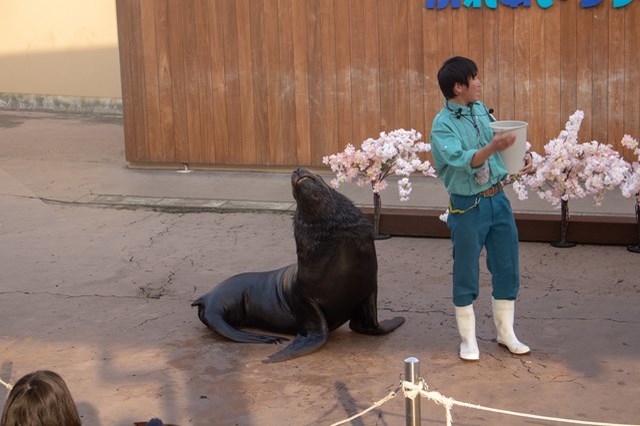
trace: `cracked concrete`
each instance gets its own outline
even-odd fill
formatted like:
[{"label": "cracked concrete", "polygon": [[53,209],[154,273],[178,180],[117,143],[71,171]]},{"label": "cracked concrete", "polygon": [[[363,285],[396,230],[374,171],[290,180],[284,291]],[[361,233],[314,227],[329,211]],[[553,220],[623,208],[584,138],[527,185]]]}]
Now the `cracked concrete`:
[{"label": "cracked concrete", "polygon": [[[50,368],[60,372],[68,381],[86,425],[128,425],[157,415],[176,424],[285,425],[327,425],[355,414],[386,395],[398,382],[406,356],[420,358],[422,375],[432,389],[461,401],[517,411],[582,420],[633,423],[640,419],[640,409],[635,402],[640,394],[640,295],[635,281],[640,274],[637,256],[620,247],[581,246],[561,250],[545,244],[522,243],[522,268],[531,271],[523,280],[517,318],[518,335],[534,349],[530,356],[514,357],[496,344],[490,311],[490,276],[483,267],[481,297],[477,304],[480,362],[464,363],[457,358],[458,339],[450,299],[450,243],[443,239],[394,238],[377,242],[380,270],[379,317],[386,318],[400,312],[408,322],[388,337],[359,336],[343,326],[332,334],[326,347],[314,354],[281,364],[261,364],[276,347],[238,344],[219,338],[201,324],[189,302],[230,275],[249,270],[267,270],[286,265],[296,259],[290,215],[247,213],[178,214],[49,204],[19,198],[3,197],[2,229],[2,290],[0,300],[2,317],[0,378],[11,381],[36,368]],[[351,424],[368,425],[404,425],[404,400],[398,396]],[[453,409],[456,425],[531,424],[527,419],[509,418],[466,409]],[[423,402],[423,424],[443,424],[443,410],[431,403]],[[6,211],[20,211],[28,226],[9,220]],[[549,276],[554,278],[553,290],[549,290]]]},{"label": "cracked concrete", "polygon": [[[179,425],[329,425],[363,411],[399,385],[405,357],[414,356],[420,360],[420,371],[430,388],[461,401],[515,411],[587,421],[639,424],[640,416],[640,258],[623,247],[578,246],[567,250],[537,243],[521,243],[522,283],[516,318],[518,336],[533,348],[530,356],[515,357],[497,345],[490,310],[490,276],[481,262],[481,294],[476,306],[481,361],[473,364],[458,360],[458,338],[451,303],[451,249],[449,240],[395,237],[377,242],[379,265],[379,318],[402,314],[408,321],[391,335],[379,337],[358,335],[344,326],[332,333],[326,346],[316,353],[281,364],[262,364],[262,360],[277,350],[276,346],[236,344],[215,335],[200,322],[190,302],[227,277],[240,272],[276,269],[296,260],[290,211],[250,210],[164,210],[133,204],[127,207],[89,202],[103,196],[167,199],[204,198],[195,187],[217,187],[219,199],[232,200],[240,193],[250,200],[291,203],[291,194],[274,183],[269,190],[250,187],[252,178],[279,181],[281,177],[235,173],[231,184],[219,174],[183,175],[127,170],[122,164],[122,127],[117,121],[93,123],[86,119],[63,119],[69,131],[50,115],[36,115],[36,124],[15,113],[0,123],[0,148],[0,378],[12,382],[30,371],[46,368],[58,371],[67,381],[86,426],[130,425],[157,416]],[[554,424],[455,407],[453,416],[456,426]],[[401,394],[351,423],[352,425],[405,425],[404,401]],[[443,407],[422,401],[422,425],[444,425]],[[0,405],[7,393],[1,388]]]}]

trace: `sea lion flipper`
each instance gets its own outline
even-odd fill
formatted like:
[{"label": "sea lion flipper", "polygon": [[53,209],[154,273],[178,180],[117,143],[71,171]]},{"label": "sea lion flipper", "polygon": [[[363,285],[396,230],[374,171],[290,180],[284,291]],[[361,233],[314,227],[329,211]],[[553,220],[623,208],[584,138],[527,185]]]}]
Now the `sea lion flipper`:
[{"label": "sea lion flipper", "polygon": [[284,361],[308,354],[317,350],[324,346],[328,338],[328,333],[323,335],[319,334],[309,334],[305,336],[297,335],[293,342],[284,349],[268,357],[268,358],[262,361],[265,363],[272,363]]},{"label": "sea lion flipper", "polygon": [[383,330],[383,334],[385,334],[389,333],[393,331],[400,326],[405,323],[405,318],[400,316],[390,319],[381,321],[379,324],[379,329]]},{"label": "sea lion flipper", "polygon": [[296,319],[300,326],[301,332],[296,337],[293,342],[282,350],[270,356],[262,362],[268,363],[280,362],[301,356],[315,351],[324,346],[328,339],[329,333],[329,329],[324,315],[320,307],[316,301],[311,299],[303,299],[296,306]]},{"label": "sea lion flipper", "polygon": [[264,335],[256,333],[248,332],[238,329],[229,323],[225,318],[219,305],[210,306],[207,310],[206,302],[206,298],[202,297],[192,303],[192,306],[198,306],[198,318],[209,328],[221,335],[231,340],[242,343],[271,343],[275,344],[290,340],[284,337],[268,335]]},{"label": "sea lion flipper", "polygon": [[263,343],[278,344],[290,340],[287,338],[279,336],[266,335],[239,330],[223,321],[213,321],[209,327],[221,335],[231,340],[241,343]]},{"label": "sea lion flipper", "polygon": [[349,325],[350,329],[361,334],[374,335],[383,335],[391,332],[403,324],[405,321],[405,317],[395,317],[392,319],[378,322],[377,315],[377,292],[374,291],[357,309],[350,321]]}]

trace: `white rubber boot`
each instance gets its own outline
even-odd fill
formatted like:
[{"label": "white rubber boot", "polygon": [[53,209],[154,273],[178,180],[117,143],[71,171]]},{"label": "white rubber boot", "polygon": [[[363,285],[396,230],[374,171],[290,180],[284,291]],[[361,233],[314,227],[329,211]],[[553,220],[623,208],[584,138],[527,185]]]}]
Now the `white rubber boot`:
[{"label": "white rubber boot", "polygon": [[518,340],[513,330],[514,321],[515,301],[511,300],[497,300],[492,298],[493,317],[497,332],[497,343],[504,346],[512,353],[518,355],[528,354],[530,352],[530,348],[526,345]]},{"label": "white rubber boot", "polygon": [[458,330],[462,340],[460,347],[459,355],[461,359],[469,361],[475,361],[479,359],[479,350],[476,338],[475,323],[475,316],[472,304],[464,307],[455,306],[455,313]]}]

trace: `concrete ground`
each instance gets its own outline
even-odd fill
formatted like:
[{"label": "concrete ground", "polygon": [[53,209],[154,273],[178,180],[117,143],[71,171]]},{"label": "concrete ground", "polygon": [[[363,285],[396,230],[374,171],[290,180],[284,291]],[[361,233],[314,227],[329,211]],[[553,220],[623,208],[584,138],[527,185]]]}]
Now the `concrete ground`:
[{"label": "concrete ground", "polygon": [[[399,384],[405,357],[419,358],[421,374],[431,389],[463,402],[533,414],[596,422],[640,424],[640,258],[623,247],[579,245],[568,250],[537,243],[521,243],[522,290],[517,306],[516,327],[519,337],[533,348],[529,357],[512,356],[494,342],[494,328],[490,313],[490,277],[482,264],[481,295],[476,307],[481,358],[478,363],[463,363],[457,356],[458,339],[450,298],[450,245],[449,240],[395,237],[377,242],[379,265],[379,318],[403,315],[408,322],[387,337],[358,336],[345,326],[333,332],[326,346],[313,354],[276,365],[261,362],[278,347],[232,343],[214,334],[199,322],[190,302],[232,274],[278,268],[295,261],[288,172],[242,172],[230,170],[184,173],[173,171],[127,169],[124,157],[123,129],[120,118],[0,111],[0,378],[13,383],[24,374],[39,369],[52,369],[65,377],[86,426],[129,425],[157,416],[168,422],[183,425],[328,425],[352,416],[388,394]],[[455,425],[552,425],[560,423],[494,414],[465,408],[453,408]],[[401,393],[348,425],[405,425],[404,400]],[[426,206],[444,201],[436,181],[418,178],[411,203]],[[445,425],[444,408],[422,400],[422,425]],[[616,201],[605,205],[610,214],[633,214],[632,202],[612,195]],[[353,185],[341,189],[359,204],[366,204],[369,194]],[[514,202],[514,209],[545,210],[544,204]],[[0,406],[8,393],[0,386]],[[384,205],[395,205],[394,197],[387,196]]]}]

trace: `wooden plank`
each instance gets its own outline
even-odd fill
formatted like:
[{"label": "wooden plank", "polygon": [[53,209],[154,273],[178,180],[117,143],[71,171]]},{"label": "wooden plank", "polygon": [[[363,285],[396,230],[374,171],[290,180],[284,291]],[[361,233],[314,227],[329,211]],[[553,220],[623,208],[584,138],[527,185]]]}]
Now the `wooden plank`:
[{"label": "wooden plank", "polygon": [[280,125],[282,129],[282,138],[281,143],[283,147],[283,152],[282,165],[287,165],[294,166],[298,164],[296,137],[295,82],[294,57],[293,53],[294,49],[293,31],[292,0],[278,0],[278,19],[279,41],[280,67],[280,107],[282,112]]},{"label": "wooden plank", "polygon": [[208,11],[210,34],[210,43],[212,51],[211,60],[212,85],[213,87],[212,100],[214,115],[214,143],[210,146],[206,153],[207,158],[215,164],[229,164],[229,137],[227,129],[227,114],[225,71],[225,63],[224,56],[225,46],[223,34],[223,28],[221,16],[222,12],[218,1],[210,0],[208,4]]},{"label": "wooden plank", "polygon": [[468,50],[466,56],[475,62],[478,67],[479,75],[484,77],[484,51],[483,44],[484,32],[483,13],[481,8],[469,8],[466,13],[468,41],[467,40]]},{"label": "wooden plank", "polygon": [[[640,58],[637,51],[640,38],[640,3],[636,1],[626,7],[624,11],[625,17],[625,58],[624,79],[625,85],[624,96],[624,118],[623,133],[628,134],[637,139],[640,139]],[[626,154],[627,161],[638,161],[637,157],[633,156],[630,150]],[[622,152],[626,148],[622,147],[619,140],[614,140],[615,146]]]},{"label": "wooden plank", "polygon": [[584,119],[581,128],[581,134],[585,140],[592,140],[593,132],[592,133],[593,112],[591,98],[594,84],[593,75],[594,44],[593,21],[594,12],[592,8],[581,8],[577,10],[576,31],[577,38],[576,43],[577,58],[576,59],[577,68],[576,79],[576,108],[584,112]]},{"label": "wooden plank", "polygon": [[176,162],[175,155],[175,132],[173,106],[173,97],[172,88],[173,82],[171,70],[170,49],[170,30],[168,18],[168,5],[166,0],[154,2],[155,25],[156,41],[156,55],[157,61],[160,126],[162,145],[161,157],[158,161],[162,163],[171,163]]},{"label": "wooden plank", "polygon": [[218,9],[221,13],[224,45],[224,79],[226,99],[227,117],[227,128],[229,152],[229,158],[228,160],[230,164],[243,164],[243,142],[240,97],[240,78],[238,38],[238,30],[236,14],[236,1],[231,2],[224,0],[218,0]]},{"label": "wooden plank", "polygon": [[479,76],[482,83],[482,96],[483,102],[487,107],[495,110],[494,113],[498,119],[504,119],[507,112],[503,112],[499,103],[500,88],[499,73],[499,53],[498,49],[499,43],[499,11],[486,8],[482,8],[483,18],[484,37],[483,39],[484,61],[483,65],[484,73]]},{"label": "wooden plank", "polygon": [[337,102],[337,110],[338,118],[337,122],[338,138],[338,151],[343,150],[346,145],[352,142],[353,128],[353,118],[351,112],[351,55],[350,32],[349,21],[350,23],[350,2],[342,0],[335,0],[335,23],[336,45],[336,67],[337,73],[336,80]]},{"label": "wooden plank", "polygon": [[183,10],[182,6],[179,2],[168,1],[168,8],[169,48],[172,80],[171,84],[173,105],[172,106],[174,125],[174,161],[187,164],[189,160],[188,153],[187,116],[186,81],[184,63],[183,59],[184,49]]},{"label": "wooden plank", "polygon": [[256,145],[255,115],[254,96],[252,55],[251,12],[250,0],[237,0],[236,5],[236,25],[238,33],[238,56],[239,78],[241,122],[242,151],[241,160],[243,164],[253,165],[257,165],[257,153],[258,149]]},{"label": "wooden plank", "polygon": [[[395,67],[394,63],[395,59],[393,37],[393,22],[389,19],[379,19],[379,51],[380,63],[379,68],[380,88],[380,129],[390,129],[396,124],[395,94],[397,81],[395,74]],[[393,15],[393,0],[379,0],[378,4],[380,17],[388,17]]]},{"label": "wooden plank", "polygon": [[142,6],[139,2],[135,2],[133,6],[132,35],[132,53],[131,60],[133,64],[132,72],[132,79],[135,104],[133,108],[136,119],[135,131],[136,145],[135,155],[136,161],[149,161],[149,142],[147,128],[147,110],[148,106],[145,102],[145,90],[146,86],[145,82],[144,45],[142,26]]},{"label": "wooden plank", "polygon": [[209,35],[211,30],[208,18],[208,0],[196,0],[194,4],[194,12],[195,10],[194,22],[196,37],[195,43],[196,45],[197,69],[198,88],[195,98],[198,102],[199,118],[199,134],[200,140],[198,152],[199,157],[197,160],[192,157],[192,162],[203,164],[209,163],[211,159],[209,156],[210,147],[214,145],[215,131],[213,101],[213,85],[211,68],[212,54],[210,39]]},{"label": "wooden plank", "polygon": [[625,41],[625,8],[615,9],[611,8],[609,12],[609,46],[608,51],[609,55],[608,82],[608,131],[607,140],[599,142],[614,144],[622,138],[623,134],[624,117],[625,63],[624,49]]},{"label": "wooden plank", "polygon": [[438,42],[437,19],[437,12],[432,11],[425,8],[422,12],[422,34],[424,50],[423,64],[424,70],[424,85],[425,89],[424,110],[425,117],[424,118],[425,125],[424,132],[425,140],[428,141],[433,119],[437,113],[443,106],[443,96],[441,92],[437,78],[437,74],[441,64],[438,57]]},{"label": "wooden plank", "polygon": [[186,163],[204,163],[204,151],[203,142],[201,134],[201,123],[199,99],[200,90],[196,27],[194,23],[196,19],[195,1],[183,2],[183,23],[184,47],[183,51],[184,77],[186,88],[187,139],[187,156]]},{"label": "wooden plank", "polygon": [[267,80],[267,97],[269,140],[269,151],[270,165],[282,165],[284,156],[282,142],[282,128],[281,124],[282,120],[281,104],[279,98],[281,91],[280,68],[280,62],[277,0],[265,0],[263,6],[264,21],[265,57]]},{"label": "wooden plank", "polygon": [[514,44],[515,31],[514,20],[514,9],[500,5],[497,10],[498,14],[498,29],[499,33],[498,40],[498,68],[497,73],[498,79],[497,86],[499,119],[504,120],[512,120],[516,119],[515,104],[515,92],[514,87],[516,83],[514,76],[515,72],[514,61],[515,63]]},{"label": "wooden plank", "polygon": [[133,95],[133,86],[132,75],[133,71],[132,50],[133,45],[132,34],[132,21],[133,17],[132,8],[132,3],[125,0],[116,0],[116,5],[119,47],[120,70],[122,91],[123,109],[124,136],[125,142],[125,157],[127,161],[136,161],[136,155],[135,120],[134,109],[135,101]]},{"label": "wooden plank", "polygon": [[451,8],[436,10],[437,18],[437,29],[438,33],[437,44],[438,48],[437,53],[438,62],[441,64],[449,58],[456,54],[455,53],[453,43],[452,32],[454,31],[453,18],[453,13]]},{"label": "wooden plank", "polygon": [[373,137],[378,135],[381,131],[385,130],[381,125],[380,96],[381,89],[380,70],[380,48],[379,38],[380,34],[378,0],[364,0],[364,25],[365,29],[364,68],[365,72],[363,76],[365,80],[365,95],[368,100],[364,117],[367,134]]},{"label": "wooden plank", "polygon": [[323,111],[324,99],[323,101],[322,67],[321,12],[319,0],[307,1],[306,19],[307,27],[307,44],[308,50],[307,55],[308,61],[309,83],[309,106],[310,128],[311,161],[315,165],[325,152],[325,132],[326,130]]},{"label": "wooden plank", "polygon": [[[576,56],[576,9],[578,6],[578,2],[571,1],[559,4],[561,25],[560,30],[560,60],[560,114],[566,121],[576,110],[576,81],[577,77]],[[581,128],[580,135],[582,141],[584,136]]]},{"label": "wooden plank", "polygon": [[546,139],[545,124],[546,90],[545,77],[545,35],[547,30],[545,24],[545,10],[541,8],[531,8],[530,43],[530,101],[529,130],[528,137],[529,141],[532,145],[532,150],[542,155],[544,154],[543,146],[549,141]]},{"label": "wooden plank", "polygon": [[254,118],[256,146],[256,162],[260,165],[267,165],[271,163],[269,148],[271,144],[269,132],[268,100],[265,39],[264,10],[264,0],[251,0],[250,5],[251,49],[252,73],[254,104]]},{"label": "wooden plank", "polygon": [[546,100],[545,119],[546,125],[545,129],[546,133],[545,140],[550,140],[557,137],[567,121],[569,117],[562,117],[560,107],[561,86],[560,53],[560,44],[557,37],[560,32],[561,23],[560,18],[560,10],[567,3],[559,3],[545,10],[545,68]]},{"label": "wooden plank", "polygon": [[409,55],[408,50],[409,46],[408,25],[408,10],[406,0],[394,3],[394,42],[395,60],[394,60],[396,80],[396,124],[385,130],[389,131],[398,128],[411,129],[410,114],[410,93],[409,64]]},{"label": "wooden plank", "polygon": [[608,82],[609,46],[608,17],[610,8],[609,4],[599,4],[593,8],[593,34],[595,35],[593,39],[593,83],[591,93],[592,128],[592,139],[604,142],[608,140]]},{"label": "wooden plank", "polygon": [[350,38],[351,46],[351,59],[352,71],[351,76],[352,98],[352,108],[353,132],[352,139],[356,147],[359,147],[362,141],[371,136],[376,136],[367,133],[365,117],[366,113],[367,103],[365,87],[366,83],[365,74],[365,64],[364,59],[365,43],[364,36],[365,32],[364,23],[364,0],[349,0],[350,4],[350,22],[351,34]]},{"label": "wooden plank", "polygon": [[144,77],[144,102],[146,106],[145,126],[146,130],[146,138],[148,142],[148,161],[153,162],[157,162],[162,160],[162,138],[160,122],[160,104],[158,88],[158,65],[156,53],[156,40],[154,2],[153,0],[141,0],[141,19],[140,24],[144,29],[142,32],[142,51],[144,67],[143,69]]},{"label": "wooden plank", "polygon": [[[529,107],[530,103],[530,84],[531,78],[530,69],[531,47],[529,34],[531,34],[531,10],[520,7],[513,10],[514,18],[514,77],[513,81],[514,89],[514,119],[524,121],[528,123],[531,121],[530,111]],[[530,133],[528,132],[528,139],[530,142]]]},{"label": "wooden plank", "polygon": [[335,19],[335,4],[333,0],[325,1],[320,2],[320,23],[322,70],[322,77],[323,105],[322,105],[324,125],[324,143],[322,144],[323,150],[319,150],[314,153],[318,156],[311,158],[315,163],[320,164],[323,156],[329,155],[339,151],[337,122],[336,67],[336,42]]},{"label": "wooden plank", "polygon": [[[308,49],[307,38],[306,11],[306,2],[293,1],[293,37],[294,43],[293,47],[295,78],[295,116],[298,163],[302,165],[312,165],[311,156],[309,105],[308,59],[307,54]],[[338,130],[338,126],[336,126],[336,133]]]},{"label": "wooden plank", "polygon": [[415,129],[424,135],[425,127],[424,116],[425,74],[423,57],[424,53],[422,25],[422,11],[425,3],[421,0],[412,0],[409,2],[408,15],[408,58],[409,82],[409,103],[410,107],[409,128]]},{"label": "wooden plank", "polygon": [[450,32],[453,49],[452,54],[458,56],[469,57],[471,53],[469,47],[469,32],[468,9],[463,6],[459,8],[451,10],[451,16],[455,25],[450,28]]},{"label": "wooden plank", "polygon": [[147,120],[147,105],[145,102],[145,85],[143,41],[143,34],[141,22],[142,11],[140,2],[134,2],[131,10],[132,14],[131,27],[131,41],[130,60],[132,64],[132,70],[131,77],[133,93],[132,100],[134,103],[133,109],[135,128],[135,144],[134,161],[141,162],[149,161],[149,146]]}]

